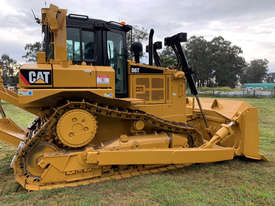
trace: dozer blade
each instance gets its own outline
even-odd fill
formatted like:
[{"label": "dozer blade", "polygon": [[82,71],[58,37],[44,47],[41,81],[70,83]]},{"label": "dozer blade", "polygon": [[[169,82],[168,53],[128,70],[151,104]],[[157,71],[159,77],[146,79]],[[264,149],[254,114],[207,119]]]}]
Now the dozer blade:
[{"label": "dozer blade", "polygon": [[[254,107],[243,101],[235,100],[214,99],[208,98],[201,98],[201,104],[206,115],[210,126],[208,129],[210,132],[212,127],[215,127],[215,121],[219,121],[222,123],[231,121],[233,124],[233,126],[226,126],[231,128],[232,132],[230,135],[226,134],[219,140],[221,146],[234,148],[235,152],[235,156],[244,156],[251,159],[268,161],[259,151],[259,145],[260,141],[259,137],[258,118],[258,110]],[[199,112],[199,108],[197,104],[193,105],[194,111]],[[189,106],[193,107],[192,106],[192,100],[188,97]]]},{"label": "dozer blade", "polygon": [[0,140],[9,144],[13,146],[17,147],[22,140],[23,142],[26,135],[26,131],[20,127],[10,119],[5,117],[1,119],[0,120]]},{"label": "dozer blade", "polygon": [[258,112],[256,108],[252,107],[243,112],[243,113],[240,119],[240,123],[241,139],[242,139],[241,143],[240,148],[245,157],[257,160],[263,160],[267,161],[267,158],[259,152],[259,147],[260,141],[259,137],[258,120]]}]

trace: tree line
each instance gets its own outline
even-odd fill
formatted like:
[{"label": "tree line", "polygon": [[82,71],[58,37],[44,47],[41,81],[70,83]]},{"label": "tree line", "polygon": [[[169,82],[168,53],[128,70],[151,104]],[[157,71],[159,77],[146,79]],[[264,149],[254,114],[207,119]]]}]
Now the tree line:
[{"label": "tree line", "polygon": [[[205,86],[209,87],[226,86],[234,88],[240,83],[260,83],[264,81],[267,82],[275,82],[275,73],[268,73],[268,60],[264,59],[255,59],[249,62],[247,62],[242,56],[243,52],[241,48],[233,44],[229,41],[220,36],[216,37],[209,41],[207,41],[203,36],[192,36],[184,46],[184,49],[188,60],[193,69],[196,83],[200,88]],[[176,57],[171,47],[165,47],[160,53],[161,62],[163,67],[173,67],[176,63]],[[140,41],[144,43],[148,40],[148,34],[145,29],[136,27],[132,32],[133,41]]]},{"label": "tree line", "polygon": [[16,60],[10,57],[6,54],[2,54],[0,58],[0,66],[1,76],[3,81],[5,85],[16,86],[18,82],[18,73],[20,65],[18,64]]},{"label": "tree line", "polygon": [[[245,59],[242,56],[243,52],[241,48],[233,44],[229,41],[220,36],[216,37],[209,41],[207,41],[203,36],[192,36],[184,46],[188,61],[194,72],[195,80],[198,86],[201,87],[207,86],[208,87],[227,86],[232,88],[238,85],[238,83],[259,83],[264,81],[269,82],[275,82],[275,73],[268,74],[268,60],[264,59],[256,59],[246,63]],[[16,85],[18,81],[18,65],[16,61],[5,54],[0,57],[0,68],[3,80],[5,84]],[[143,28],[135,27],[132,32],[133,33],[127,36],[129,58],[132,58],[130,50],[130,44],[135,41],[146,43],[148,39],[148,32]],[[42,45],[39,41],[34,43],[25,44],[25,55],[21,56],[28,62],[36,62],[36,52],[41,51]],[[165,47],[160,53],[161,62],[163,67],[173,67],[176,63],[176,57],[171,48]]]},{"label": "tree line", "polygon": [[[203,36],[192,36],[185,45],[184,47],[187,58],[194,72],[195,80],[199,87],[216,87],[227,86],[233,88],[239,84],[237,83],[260,83],[264,80],[272,83],[275,79],[271,77],[267,79],[268,75],[268,60],[264,59],[255,59],[248,63],[242,56],[243,50],[239,47],[233,44],[229,41],[220,36],[208,41]],[[165,48],[160,55],[164,66],[174,65],[177,59],[170,48]]]}]

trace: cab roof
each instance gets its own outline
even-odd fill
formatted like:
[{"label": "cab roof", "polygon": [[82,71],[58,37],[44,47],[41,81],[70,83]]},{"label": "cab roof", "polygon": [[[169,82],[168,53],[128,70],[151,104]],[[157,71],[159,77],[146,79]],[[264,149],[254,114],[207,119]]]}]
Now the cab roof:
[{"label": "cab roof", "polygon": [[130,25],[124,24],[118,23],[120,22],[110,21],[109,22],[102,20],[96,19],[92,19],[85,15],[73,14],[69,14],[66,18],[67,25],[68,27],[72,27],[88,29],[94,29],[111,30],[115,29],[116,30],[120,30],[126,32],[132,30],[132,26]]}]

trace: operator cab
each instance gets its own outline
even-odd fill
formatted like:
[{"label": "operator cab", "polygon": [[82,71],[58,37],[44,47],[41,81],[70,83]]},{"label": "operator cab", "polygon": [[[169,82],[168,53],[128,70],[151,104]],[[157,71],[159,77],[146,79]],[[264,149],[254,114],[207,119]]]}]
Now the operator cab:
[{"label": "operator cab", "polygon": [[72,60],[73,64],[81,64],[84,60],[88,65],[90,64],[100,66],[112,66],[115,71],[115,77],[116,97],[126,97],[128,94],[127,87],[128,89],[127,80],[127,58],[126,33],[132,29],[132,27],[128,25],[125,25],[114,22],[108,22],[101,20],[93,19],[89,19],[88,16],[71,14],[67,16],[67,54],[68,60]]},{"label": "operator cab", "polygon": [[[67,47],[67,58],[72,61],[72,64],[80,64],[85,61],[87,65],[102,66],[112,66],[115,71],[115,81],[116,97],[128,97],[127,72],[127,56],[126,33],[132,29],[131,26],[114,22],[108,22],[101,20],[91,19],[87,16],[74,14],[70,14],[66,17],[67,35],[67,39],[66,43]],[[46,51],[51,51],[50,44],[45,43],[44,46],[49,47],[44,49],[46,52],[49,59],[53,58],[53,55]],[[49,41],[52,38],[48,37]]]}]

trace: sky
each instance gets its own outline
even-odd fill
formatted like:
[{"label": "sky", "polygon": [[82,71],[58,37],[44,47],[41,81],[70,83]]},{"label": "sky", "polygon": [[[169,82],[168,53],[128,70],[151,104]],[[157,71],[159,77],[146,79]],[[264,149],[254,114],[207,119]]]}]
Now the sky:
[{"label": "sky", "polygon": [[265,58],[269,61],[269,71],[275,72],[275,0],[195,0],[140,0],[134,1],[122,0],[37,0],[0,0],[0,55],[5,53],[20,62],[25,62],[21,57],[25,54],[23,46],[27,43],[32,43],[42,40],[41,27],[34,21],[31,10],[32,8],[40,19],[40,9],[53,3],[62,8],[68,9],[68,13],[75,13],[88,15],[91,18],[118,21],[125,21],[127,24],[141,26],[146,29],[155,28],[155,40],[163,40],[163,38],[180,32],[187,32],[189,37],[194,35],[199,36],[203,36],[210,41],[213,37],[222,36],[233,44],[241,47],[243,51],[243,55],[248,62],[254,59]]}]

